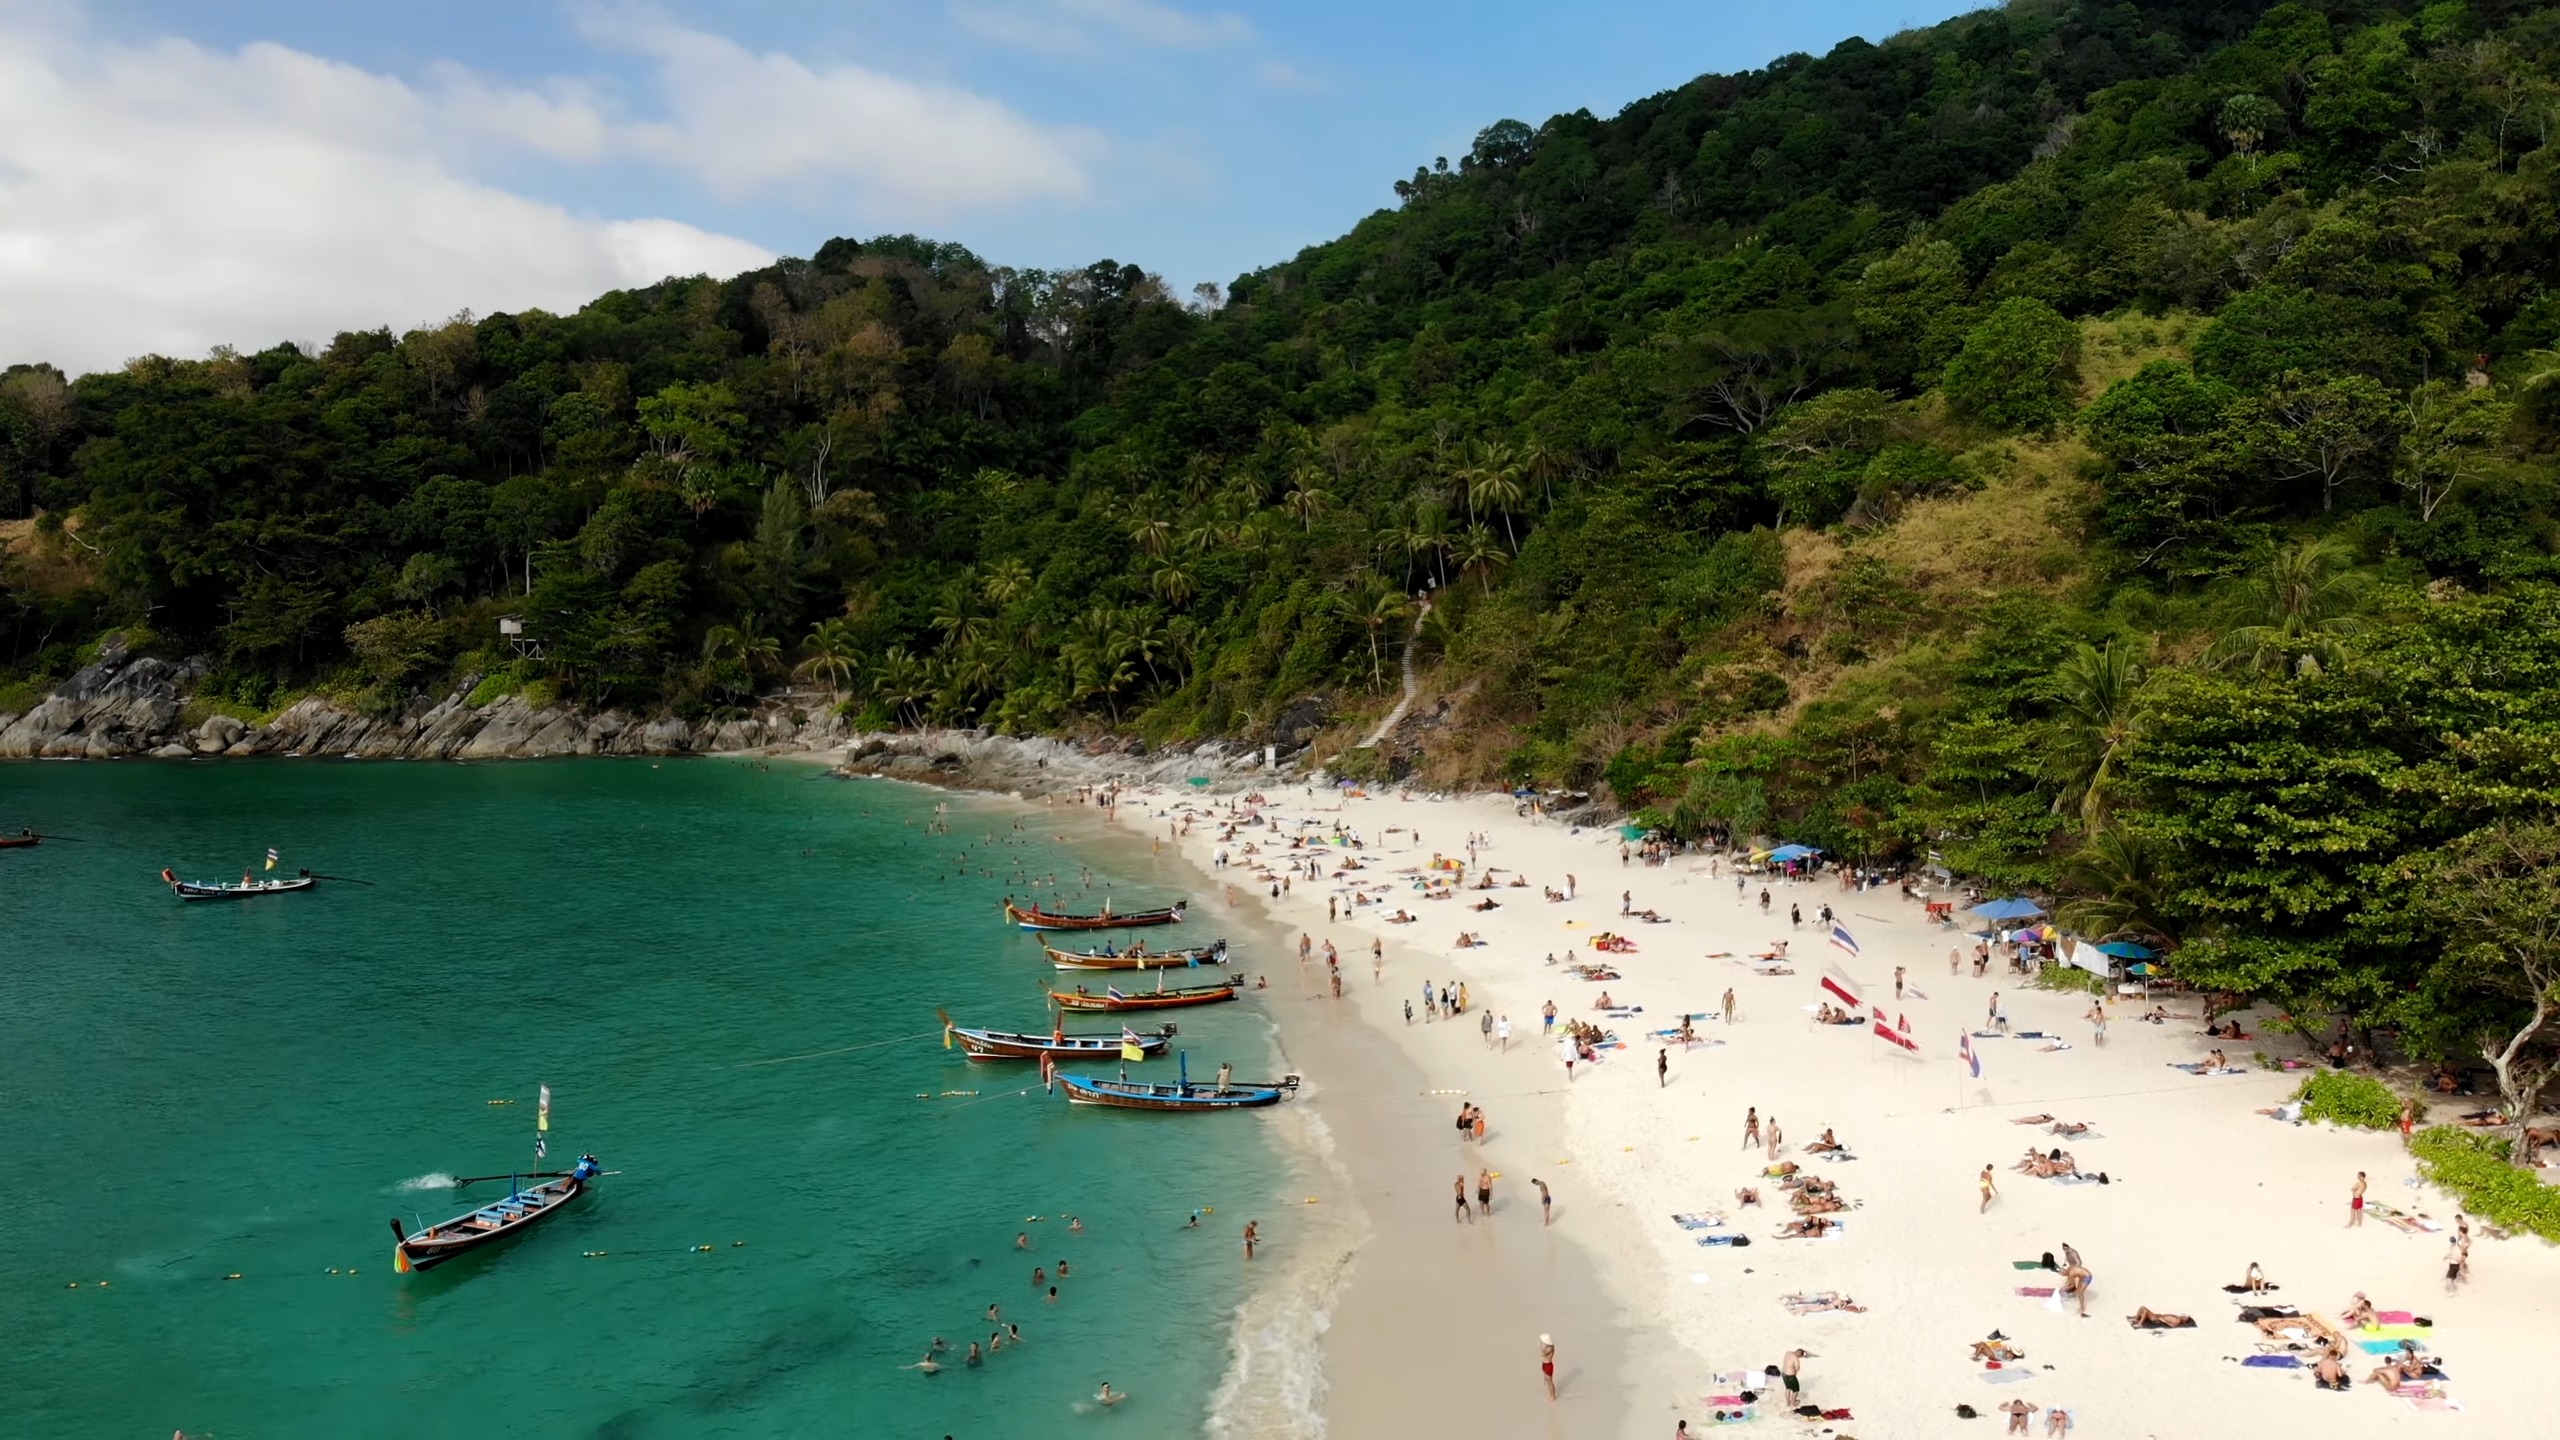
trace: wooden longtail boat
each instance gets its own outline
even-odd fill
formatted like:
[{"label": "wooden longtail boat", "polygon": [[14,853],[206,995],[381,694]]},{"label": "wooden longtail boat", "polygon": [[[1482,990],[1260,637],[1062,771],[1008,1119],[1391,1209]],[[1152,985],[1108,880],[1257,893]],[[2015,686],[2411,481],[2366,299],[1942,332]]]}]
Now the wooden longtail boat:
[{"label": "wooden longtail boat", "polygon": [[39,845],[44,837],[31,831],[22,830],[17,836],[0,836],[0,848],[24,848]]},{"label": "wooden longtail boat", "polygon": [[[1120,1034],[1039,1034],[999,1031],[946,1024],[946,1032],[971,1061],[1038,1060],[1044,1056],[1056,1059],[1111,1059],[1122,1054],[1124,1039]],[[1170,1024],[1158,1031],[1139,1035],[1136,1042],[1145,1056],[1163,1055],[1175,1030]]]},{"label": "wooden longtail boat", "polygon": [[1210,944],[1162,951],[1148,951],[1141,945],[1126,951],[1065,951],[1043,943],[1043,948],[1055,968],[1063,970],[1142,970],[1225,964],[1228,958],[1226,941],[1221,939]]},{"label": "wooden longtail boat", "polygon": [[429,1268],[522,1231],[562,1209],[578,1198],[602,1169],[593,1155],[585,1155],[566,1173],[529,1188],[520,1188],[506,1198],[410,1235],[396,1217],[389,1222],[396,1238],[394,1267],[400,1274]]},{"label": "wooden longtail boat", "polygon": [[262,895],[310,890],[316,887],[318,878],[306,874],[290,878],[211,884],[179,880],[164,869],[162,877],[181,901],[237,900]]},{"label": "wooden longtail boat", "polygon": [[1236,1082],[1222,1075],[1218,1083],[1197,1086],[1187,1081],[1187,1058],[1183,1078],[1176,1084],[1157,1084],[1083,1075],[1058,1074],[1057,1081],[1070,1103],[1158,1111],[1200,1112],[1256,1108],[1274,1105],[1299,1086],[1299,1077],[1291,1075],[1275,1082]]},{"label": "wooden longtail boat", "polygon": [[1036,902],[1028,910],[1017,906],[1008,899],[1004,904],[1007,920],[1031,931],[1075,931],[1152,926],[1178,923],[1184,918],[1187,902],[1180,901],[1160,909],[1114,914],[1106,903],[1103,911],[1093,915],[1078,915],[1043,911]]},{"label": "wooden longtail boat", "polygon": [[1050,999],[1062,1009],[1080,1011],[1122,1011],[1173,1008],[1231,1001],[1237,997],[1237,987],[1231,983],[1124,993],[1113,987],[1098,995],[1080,989],[1072,992],[1049,991]]}]

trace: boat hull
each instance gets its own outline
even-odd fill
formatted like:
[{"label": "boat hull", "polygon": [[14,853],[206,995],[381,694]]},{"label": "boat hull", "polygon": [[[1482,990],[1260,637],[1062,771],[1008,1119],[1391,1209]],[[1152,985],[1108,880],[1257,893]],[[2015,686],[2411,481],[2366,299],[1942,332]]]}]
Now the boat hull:
[{"label": "boat hull", "polygon": [[0,849],[33,847],[41,843],[41,837],[31,836],[0,836]]},{"label": "boat hull", "polygon": [[[1062,1041],[1053,1036],[954,1027],[951,1034],[971,1061],[1037,1060],[1043,1057],[1058,1059],[1108,1059],[1120,1055],[1124,1041],[1118,1036],[1066,1036]],[[1137,1042],[1143,1056],[1163,1055],[1170,1039],[1162,1033],[1141,1036]]]},{"label": "boat hull", "polygon": [[587,1183],[572,1177],[547,1182],[414,1234],[401,1236],[395,1247],[395,1270],[423,1271],[472,1252],[494,1246],[546,1220],[584,1195]]},{"label": "boat hull", "polygon": [[316,888],[317,880],[308,876],[282,880],[253,882],[247,887],[232,885],[206,885],[184,881],[170,882],[173,893],[183,901],[237,900],[266,895],[298,892]]},{"label": "boat hull", "polygon": [[1087,951],[1067,951],[1044,945],[1044,950],[1055,968],[1061,970],[1129,971],[1185,968],[1226,964],[1228,957],[1225,941],[1212,944],[1153,953],[1105,955]]},{"label": "boat hull", "polygon": [[1236,987],[1231,984],[1158,992],[1138,992],[1115,999],[1107,995],[1050,991],[1053,1003],[1066,1010],[1111,1012],[1176,1008],[1232,1001],[1238,997]]},{"label": "boat hull", "polygon": [[1266,1107],[1279,1103],[1285,1092],[1278,1087],[1156,1084],[1123,1081],[1079,1075],[1060,1074],[1056,1079],[1070,1103],[1114,1108],[1193,1113]]},{"label": "boat hull", "polygon": [[1034,907],[1028,911],[1008,903],[1005,908],[1007,919],[1028,931],[1083,931],[1156,926],[1179,923],[1185,917],[1186,905],[1182,903],[1154,910],[1115,914],[1082,915],[1045,913]]}]

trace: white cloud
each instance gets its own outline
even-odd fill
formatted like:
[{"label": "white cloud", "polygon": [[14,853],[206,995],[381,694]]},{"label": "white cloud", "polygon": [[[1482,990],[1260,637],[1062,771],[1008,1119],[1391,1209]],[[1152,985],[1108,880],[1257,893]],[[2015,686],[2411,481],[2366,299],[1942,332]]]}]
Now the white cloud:
[{"label": "white cloud", "polygon": [[1162,49],[1205,49],[1246,44],[1256,38],[1252,26],[1240,16],[1225,12],[1197,13],[1151,0],[1023,0],[1019,3],[998,5],[964,4],[955,8],[955,16],[964,26],[983,37],[1020,48],[1083,54],[1103,48],[1109,39]]},{"label": "white cloud", "polygon": [[[1001,104],[957,87],[922,84],[851,63],[812,65],[784,53],[752,53],[727,38],[679,26],[642,11],[589,12],[583,27],[592,39],[654,60],[666,118],[622,125],[608,143],[686,170],[717,193],[729,196],[844,179],[886,199],[935,212],[1008,205],[1031,199],[1076,198],[1087,191],[1086,159],[1102,147],[1098,135],[1075,128],[1045,129]],[[535,114],[536,129],[547,135],[567,128],[554,117]]]},{"label": "white cloud", "polygon": [[654,113],[636,115],[589,83],[558,79],[530,89],[439,65],[415,83],[272,43],[218,51],[180,40],[111,44],[55,12],[0,4],[0,364],[45,359],[75,370],[110,368],[139,353],[199,355],[220,342],[249,347],[383,324],[410,325],[462,309],[572,308],[606,289],[692,273],[732,274],[772,259],[764,246],[671,219],[587,216],[476,177],[471,166],[493,149],[573,164],[633,160],[675,169],[724,196],[832,185],[831,206],[852,198],[898,207],[901,226],[956,209],[1081,195],[1098,139],[1081,131],[1046,131],[991,100],[847,64],[811,65],[632,12],[597,12],[614,45],[645,58]]}]

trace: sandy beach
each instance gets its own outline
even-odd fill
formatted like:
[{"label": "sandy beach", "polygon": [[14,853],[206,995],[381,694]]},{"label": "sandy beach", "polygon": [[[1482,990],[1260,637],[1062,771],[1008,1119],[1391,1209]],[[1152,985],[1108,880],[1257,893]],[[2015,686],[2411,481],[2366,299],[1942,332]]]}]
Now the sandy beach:
[{"label": "sandy beach", "polygon": [[[1347,1281],[1326,1330],[1323,1408],[1333,1434],[1662,1435],[1708,1429],[1719,1403],[1800,1348],[1804,1401],[1834,1412],[1806,1434],[2001,1434],[2010,1401],[2071,1411],[2075,1434],[2399,1433],[2414,1424],[2533,1423],[2560,1395],[2539,1353],[2554,1329],[2560,1256],[2536,1239],[2479,1237],[2471,1277],[2449,1292],[2444,1272],[2455,1207],[2419,1184],[2396,1136],[2290,1125],[2252,1112],[2288,1096],[2300,1076],[2251,1067],[2251,1054],[2303,1054],[2291,1036],[2220,1042],[2244,1073],[2200,1076],[2173,1067],[2213,1048],[2195,1020],[2143,1024],[2144,1002],[2109,1000],[2106,1044],[2096,1044],[2086,995],[2023,989],[2017,976],[1972,975],[1970,942],[1892,890],[1844,891],[1833,876],[1770,884],[1771,914],[1709,855],[1624,865],[1617,834],[1519,816],[1507,797],[1437,800],[1269,786],[1261,824],[1219,838],[1238,795],[1125,791],[1116,828],[1161,839],[1168,883],[1228,908],[1310,1100],[1366,1223],[1332,1231]],[[2439,1398],[2403,1400],[2365,1379],[2382,1356],[2359,1352],[2349,1393],[2318,1391],[2307,1369],[2240,1364],[2265,1340],[2226,1291],[2256,1262],[2279,1290],[2260,1299],[2337,1320],[2356,1293],[2434,1322],[2420,1343],[2444,1361]],[[1779,1238],[1796,1212],[1742,1132],[1746,1108],[1784,1127],[1779,1159],[1836,1188],[1843,1224],[1823,1239]],[[1825,977],[1907,1025],[1916,1056],[1860,1027],[1815,1024]],[[1625,1042],[1568,1076],[1539,1018],[1547,1001]],[[1418,887],[1433,857],[1465,862],[1471,833],[1502,888],[1425,900]],[[1594,983],[1547,965],[1613,929],[1639,948],[1607,957],[1622,978]],[[2030,1146],[2065,1149],[2106,1184],[2041,1180],[2012,1168]],[[2014,1268],[2071,1246],[2092,1276],[2085,1319],[2050,1271]],[[1472,1009],[1453,1021],[1404,1016],[1425,982],[1466,985]],[[1496,1171],[1493,1218],[1454,1221],[1451,1179]],[[1996,990],[2013,1036],[1974,1039],[1980,1079],[1957,1057],[1958,1036],[1983,1028]],[[1996,1330],[2025,1358],[1989,1371],[1968,1352]],[[2137,1307],[2194,1316],[2195,1328],[2144,1332],[2127,1324]],[[1825,1291],[1865,1310],[1794,1314],[1781,1297]],[[1829,946],[1813,915],[1827,902],[1853,934],[1857,955]],[[1538,1371],[1538,1334],[1556,1338],[1560,1398],[1550,1403]],[[1489,1114],[1482,1147],[1455,1135],[1462,1098]],[[1794,973],[1771,976],[1744,959],[1784,940]],[[2348,1193],[2362,1169],[2376,1210],[2350,1229]],[[1329,938],[1342,955],[1343,998],[1331,998],[1320,949]],[[2014,1121],[2038,1113],[2091,1127],[2070,1138]],[[1805,1149],[1828,1128],[1854,1158],[1829,1162]],[[1754,1408],[1760,1424],[1793,1424],[1774,1388]],[[1510,1018],[1509,1048],[1488,1046],[1479,1013]],[[1695,1047],[1649,1035],[1697,1014]],[[1540,1227],[1533,1176],[1555,1195],[1553,1228]],[[1667,923],[1620,920],[1622,892]],[[2429,1217],[2413,1232],[2386,1223],[2381,1206]],[[1639,1013],[1604,1017],[1592,1008],[1602,992]],[[1983,1211],[1977,1176],[1987,1162],[1998,1194]],[[1290,935],[1319,947],[1303,970]]]}]

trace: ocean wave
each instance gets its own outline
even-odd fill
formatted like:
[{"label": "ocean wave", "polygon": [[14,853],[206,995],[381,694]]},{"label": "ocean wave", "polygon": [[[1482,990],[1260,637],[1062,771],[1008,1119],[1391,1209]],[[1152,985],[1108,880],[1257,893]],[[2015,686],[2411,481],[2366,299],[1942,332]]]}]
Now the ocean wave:
[{"label": "ocean wave", "polygon": [[400,1192],[413,1192],[452,1189],[456,1178],[447,1173],[430,1172],[400,1182],[394,1189]]},{"label": "ocean wave", "polygon": [[1316,1114],[1301,1105],[1273,1129],[1285,1137],[1301,1171],[1336,1202],[1304,1207],[1305,1225],[1290,1262],[1276,1268],[1235,1310],[1228,1367],[1211,1397],[1206,1433],[1221,1440],[1325,1440],[1323,1338],[1330,1326],[1332,1310],[1368,1231],[1365,1213],[1349,1200],[1348,1176],[1338,1160],[1330,1131]]}]

